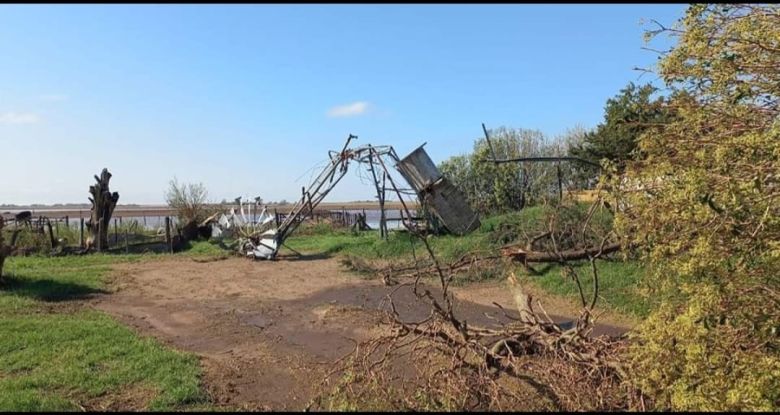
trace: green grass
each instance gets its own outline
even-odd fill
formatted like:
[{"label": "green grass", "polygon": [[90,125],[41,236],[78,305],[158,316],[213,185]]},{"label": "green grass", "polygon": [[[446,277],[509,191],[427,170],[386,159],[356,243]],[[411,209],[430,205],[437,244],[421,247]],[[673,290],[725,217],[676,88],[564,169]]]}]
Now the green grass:
[{"label": "green grass", "polygon": [[[285,244],[298,251],[309,254],[339,254],[352,255],[369,259],[387,259],[412,258],[413,251],[420,258],[428,257],[423,244],[414,238],[406,232],[391,232],[386,241],[380,238],[378,231],[369,231],[356,234],[349,231],[339,230],[332,230],[327,233],[306,234],[304,235],[296,234],[288,239]],[[474,233],[460,237],[451,235],[435,236],[428,239],[435,252],[444,260],[451,260],[473,250],[483,250],[489,248],[486,235],[481,233]]]},{"label": "green grass", "polygon": [[103,280],[113,263],[142,260],[143,256],[135,255],[94,254],[82,256],[52,257],[37,256],[8,258],[4,267],[4,281],[0,291],[0,316],[6,316],[10,312],[16,313],[35,312],[42,304],[81,299],[93,293],[103,292]]},{"label": "green grass", "polygon": [[230,241],[221,242],[209,241],[192,241],[187,243],[183,251],[178,255],[190,257],[199,262],[208,262],[226,259],[235,254],[235,250],[231,245]]},{"label": "green grass", "polygon": [[3,410],[40,411],[73,410],[79,408],[79,402],[86,402],[106,394],[118,394],[137,387],[140,393],[150,393],[149,409],[172,409],[185,404],[200,402],[205,399],[199,384],[200,369],[196,357],[171,350],[148,338],[141,338],[106,315],[95,311],[80,311],[72,314],[32,314],[4,316],[0,325],[0,374],[0,406]]},{"label": "green grass", "polygon": [[[596,307],[609,309],[624,315],[640,318],[647,316],[649,309],[649,305],[640,292],[644,270],[638,262],[605,261],[597,261],[597,266],[599,286],[599,298]],[[567,298],[576,303],[581,304],[580,294],[575,281],[564,276],[561,271],[561,267],[557,265],[552,265],[547,267],[535,266],[541,275],[527,277],[526,279],[547,292]],[[578,275],[586,300],[590,301],[594,290],[593,275],[590,263],[586,261],[580,261],[573,266]]]},{"label": "green grass", "polygon": [[[48,258],[42,257],[15,257],[7,259],[4,271],[6,279],[0,287],[0,411],[46,411],[79,410],[90,403],[113,397],[136,402],[151,410],[210,408],[200,384],[201,371],[197,358],[192,355],[175,351],[150,338],[143,338],[105,314],[81,306],[77,300],[105,291],[105,282],[111,263],[150,260],[163,255],[125,255],[95,254],[91,255]],[[213,249],[198,244],[187,255],[198,257],[215,254]]]},{"label": "green grass", "polygon": [[[357,233],[342,229],[334,229],[323,223],[300,229],[285,242],[292,248],[305,253],[354,255],[366,259],[388,259],[412,257],[412,237],[406,232],[391,232],[387,240],[380,239],[378,231],[361,232]],[[524,229],[533,234],[532,228],[545,227],[544,218],[552,208],[540,206],[532,206],[519,211],[482,218],[480,229],[463,236],[446,235],[430,236],[428,239],[435,253],[444,261],[454,260],[469,252],[482,251],[494,249],[517,238],[519,229]],[[414,247],[416,255],[426,257],[425,249],[420,242],[415,240]],[[585,203],[577,203],[576,210],[583,215],[589,206]],[[603,214],[595,216],[597,221],[606,223],[612,220]]]}]

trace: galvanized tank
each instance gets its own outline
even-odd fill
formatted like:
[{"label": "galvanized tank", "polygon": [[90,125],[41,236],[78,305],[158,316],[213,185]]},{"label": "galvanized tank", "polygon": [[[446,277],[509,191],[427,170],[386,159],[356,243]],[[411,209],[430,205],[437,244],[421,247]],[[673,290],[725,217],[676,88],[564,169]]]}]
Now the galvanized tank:
[{"label": "galvanized tank", "polygon": [[399,161],[396,166],[400,173],[417,193],[419,198],[441,221],[444,226],[451,232],[458,235],[462,235],[471,232],[480,226],[478,215],[471,209],[464,195],[444,176],[439,171],[421,145],[411,153]]},{"label": "galvanized tank", "polygon": [[420,193],[428,187],[440,179],[442,175],[423,148],[423,144],[398,162],[396,166],[401,174],[416,192]]},{"label": "galvanized tank", "polygon": [[442,222],[447,229],[451,232],[458,235],[463,235],[477,229],[480,225],[479,217],[470,207],[463,193],[452,184],[446,177],[442,178],[429,187],[423,194],[424,202]]}]

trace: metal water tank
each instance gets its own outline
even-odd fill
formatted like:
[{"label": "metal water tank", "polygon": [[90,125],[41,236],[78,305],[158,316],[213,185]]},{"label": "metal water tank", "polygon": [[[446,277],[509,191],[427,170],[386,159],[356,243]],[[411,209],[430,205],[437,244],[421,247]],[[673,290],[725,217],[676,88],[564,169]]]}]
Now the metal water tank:
[{"label": "metal water tank", "polygon": [[480,226],[479,216],[471,209],[464,194],[444,177],[424,150],[422,145],[401,160],[396,165],[397,169],[419,196],[420,201],[430,208],[433,214],[437,216],[445,227],[453,233],[459,235],[463,235],[472,231]]},{"label": "metal water tank", "polygon": [[427,188],[440,179],[442,175],[436,166],[423,148],[423,144],[398,162],[396,166],[400,173],[418,194]]},{"label": "metal water tank", "polygon": [[442,178],[429,187],[427,191],[423,193],[424,203],[429,206],[433,212],[441,221],[448,230],[457,235],[464,235],[475,230],[480,227],[480,222],[478,214],[471,209],[464,194],[453,185],[446,177]]}]

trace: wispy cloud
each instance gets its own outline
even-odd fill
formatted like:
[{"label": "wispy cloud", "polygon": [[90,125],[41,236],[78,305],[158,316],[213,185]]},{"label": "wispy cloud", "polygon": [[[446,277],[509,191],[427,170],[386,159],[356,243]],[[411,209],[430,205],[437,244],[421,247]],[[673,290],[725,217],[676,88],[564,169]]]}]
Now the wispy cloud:
[{"label": "wispy cloud", "polygon": [[0,124],[33,124],[39,122],[40,118],[37,114],[31,113],[17,112],[11,111],[9,112],[0,113]]},{"label": "wispy cloud", "polygon": [[59,102],[68,100],[69,96],[62,94],[44,94],[46,95],[41,95],[40,94],[39,99],[46,102]]},{"label": "wispy cloud", "polygon": [[360,115],[365,113],[369,107],[369,103],[364,101],[359,101],[352,103],[348,104],[334,107],[329,110],[327,114],[330,117],[347,117]]}]

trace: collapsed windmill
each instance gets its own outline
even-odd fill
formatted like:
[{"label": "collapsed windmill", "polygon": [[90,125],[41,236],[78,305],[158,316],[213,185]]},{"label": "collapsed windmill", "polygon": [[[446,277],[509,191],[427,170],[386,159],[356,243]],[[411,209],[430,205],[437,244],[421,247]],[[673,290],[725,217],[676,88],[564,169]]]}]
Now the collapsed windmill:
[{"label": "collapsed windmill", "polygon": [[[443,227],[455,234],[462,235],[472,231],[480,225],[478,216],[469,206],[463,194],[441,174],[423,148],[424,144],[400,160],[392,146],[387,145],[377,146],[368,145],[352,148],[348,145],[358,136],[350,135],[341,151],[330,151],[328,164],[309,186],[302,189],[302,195],[279,226],[268,230],[258,229],[255,225],[245,226],[246,221],[233,211],[228,215],[222,215],[216,223],[220,233],[232,229],[243,229],[239,236],[239,251],[246,256],[257,259],[273,259],[285,241],[297,228],[304,218],[311,215],[319,204],[347,173],[350,163],[357,162],[370,170],[380,202],[384,201],[385,192],[389,190],[397,196],[402,205],[405,216],[402,220],[405,227],[410,228],[416,226],[411,220],[412,216],[404,199],[404,195],[417,197],[421,205],[425,206],[440,222]],[[392,178],[388,166],[391,163],[411,187],[412,191],[400,188]],[[382,182],[378,178],[378,173],[382,174]],[[384,185],[386,178],[390,188]],[[272,222],[266,219],[265,224]]]}]

